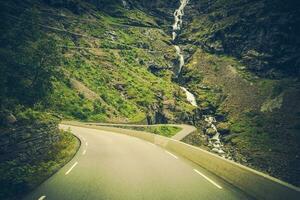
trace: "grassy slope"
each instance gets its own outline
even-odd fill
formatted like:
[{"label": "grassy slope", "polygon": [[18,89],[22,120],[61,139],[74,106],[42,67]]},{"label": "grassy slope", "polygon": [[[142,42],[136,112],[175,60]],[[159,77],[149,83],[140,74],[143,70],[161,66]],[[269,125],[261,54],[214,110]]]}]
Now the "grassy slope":
[{"label": "grassy slope", "polygon": [[[49,26],[65,30],[66,31],[57,31],[52,28],[46,30],[57,37],[64,49],[64,79],[55,81],[55,92],[45,105],[46,109],[54,110],[70,118],[75,118],[83,120],[90,120],[120,122],[138,122],[146,119],[146,113],[156,112],[154,108],[162,106],[167,107],[164,111],[169,120],[176,120],[182,112],[191,111],[192,107],[185,101],[185,96],[178,86],[171,82],[172,71],[164,69],[171,67],[171,60],[175,54],[174,49],[170,44],[170,37],[157,27],[152,16],[147,15],[139,10],[126,10],[118,7],[121,17],[114,17],[95,10],[91,4],[82,3],[81,6],[89,12],[77,15],[68,10],[49,8],[45,9],[46,5],[41,5],[40,15],[45,23]],[[98,95],[98,99],[89,99],[85,97],[84,92],[74,88],[70,82],[70,78],[77,80]],[[148,69],[151,64],[162,68],[154,75]],[[84,36],[73,35],[69,32],[75,32]],[[129,22],[135,22],[135,25],[125,25]]]}]

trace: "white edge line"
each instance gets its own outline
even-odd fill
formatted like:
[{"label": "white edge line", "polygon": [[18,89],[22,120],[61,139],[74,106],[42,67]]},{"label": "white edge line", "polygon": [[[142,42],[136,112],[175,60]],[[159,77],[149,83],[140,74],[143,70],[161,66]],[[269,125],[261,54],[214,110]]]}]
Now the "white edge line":
[{"label": "white edge line", "polygon": [[82,154],[83,155],[87,154],[86,153],[86,150],[84,150]]},{"label": "white edge line", "polygon": [[193,170],[200,175],[208,181],[217,187],[217,188],[222,189],[222,187],[206,176],[202,173],[200,172],[196,169]]},{"label": "white edge line", "polygon": [[37,200],[43,200],[47,197],[44,195],[38,198],[40,199]]},{"label": "white edge line", "polygon": [[78,163],[79,162],[75,162],[72,166],[65,174],[66,175],[68,175],[71,171]]},{"label": "white edge line", "polygon": [[175,155],[166,150],[164,151],[176,159],[177,159],[179,158]]}]

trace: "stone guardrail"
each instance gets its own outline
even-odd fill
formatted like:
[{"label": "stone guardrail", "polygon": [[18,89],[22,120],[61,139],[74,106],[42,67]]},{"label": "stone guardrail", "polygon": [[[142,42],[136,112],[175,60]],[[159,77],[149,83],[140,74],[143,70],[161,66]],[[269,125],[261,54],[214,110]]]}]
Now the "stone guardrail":
[{"label": "stone guardrail", "polygon": [[100,126],[90,125],[74,122],[65,122],[63,124],[79,126],[124,134],[139,138],[155,144],[180,155],[190,160],[220,177],[237,187],[249,195],[257,199],[278,200],[286,199],[289,200],[299,199],[300,195],[300,188],[291,185],[280,180],[252,169],[226,159],[199,148],[190,145],[171,138],[167,138],[162,136],[140,131]]}]

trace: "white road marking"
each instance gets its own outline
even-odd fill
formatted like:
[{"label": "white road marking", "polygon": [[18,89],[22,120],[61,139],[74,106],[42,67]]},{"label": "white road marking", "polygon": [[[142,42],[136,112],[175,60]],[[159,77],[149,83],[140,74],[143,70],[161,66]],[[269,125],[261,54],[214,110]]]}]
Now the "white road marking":
[{"label": "white road marking", "polygon": [[82,154],[83,155],[87,154],[86,153],[86,150],[84,150]]},{"label": "white road marking", "polygon": [[85,141],[87,140],[83,137],[82,136],[83,141]]},{"label": "white road marking", "polygon": [[43,200],[47,197],[43,195],[44,196],[42,196],[37,200]]},{"label": "white road marking", "polygon": [[173,154],[168,151],[164,151],[176,159],[178,159],[178,157],[177,156]]},{"label": "white road marking", "polygon": [[86,146],[88,146],[88,142],[86,142]]},{"label": "white road marking", "polygon": [[194,169],[195,172],[200,175],[208,181],[217,187],[217,188],[222,189],[222,187],[216,183],[206,176],[200,172],[196,169]]},{"label": "white road marking", "polygon": [[79,162],[75,162],[72,166],[65,174],[66,175],[68,175],[72,170],[78,163]]}]

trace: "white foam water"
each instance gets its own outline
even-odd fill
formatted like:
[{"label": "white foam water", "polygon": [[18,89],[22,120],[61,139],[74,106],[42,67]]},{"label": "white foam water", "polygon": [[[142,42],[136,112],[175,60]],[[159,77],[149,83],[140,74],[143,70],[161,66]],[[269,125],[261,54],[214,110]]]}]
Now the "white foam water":
[{"label": "white foam water", "polygon": [[186,93],[187,101],[192,105],[196,107],[197,107],[197,104],[195,96],[186,89],[187,88],[181,87],[182,90]]}]

